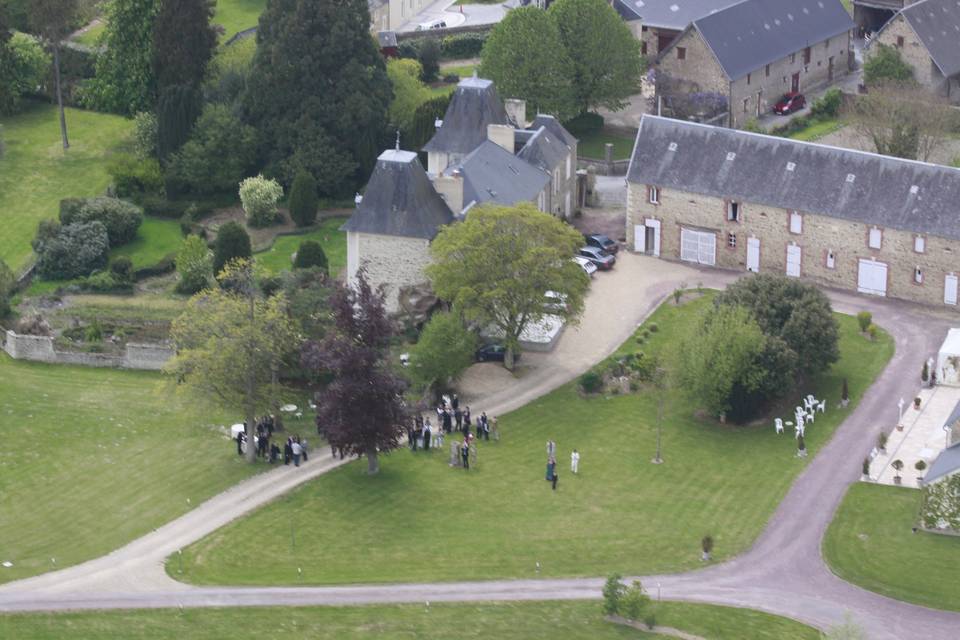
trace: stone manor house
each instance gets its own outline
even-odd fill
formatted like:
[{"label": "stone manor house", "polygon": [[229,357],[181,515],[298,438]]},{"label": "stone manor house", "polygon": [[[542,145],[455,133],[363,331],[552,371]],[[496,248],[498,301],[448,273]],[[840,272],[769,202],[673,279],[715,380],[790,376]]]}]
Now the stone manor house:
[{"label": "stone manor house", "polygon": [[541,210],[568,219],[574,212],[578,202],[576,169],[577,141],[553,116],[539,114],[528,124],[525,103],[519,100],[500,101],[492,81],[475,77],[461,80],[434,135],[425,147],[428,169],[424,170],[417,153],[398,148],[382,152],[357,208],[342,228],[347,232],[347,277],[353,282],[360,267],[365,267],[369,283],[384,290],[388,312],[405,310],[405,301],[422,290],[427,281],[424,270],[429,262],[429,245],[442,226],[465,218],[473,207],[488,203],[506,205],[532,201]]},{"label": "stone manor house", "polygon": [[957,306],[960,269],[960,169],[647,115],[641,121],[627,179],[626,231],[630,249],[664,258],[741,271],[778,273],[809,279],[821,284],[868,294],[900,298],[932,305]]}]

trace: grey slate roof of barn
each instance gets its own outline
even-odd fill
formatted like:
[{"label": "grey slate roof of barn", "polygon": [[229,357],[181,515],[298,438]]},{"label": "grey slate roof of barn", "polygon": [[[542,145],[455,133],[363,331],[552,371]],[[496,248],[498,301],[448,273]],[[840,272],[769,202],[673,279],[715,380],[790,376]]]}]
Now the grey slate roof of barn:
[{"label": "grey slate roof of barn", "polygon": [[700,34],[717,59],[728,79],[736,80],[750,72],[829,38],[845,33],[854,27],[854,23],[839,0],[745,0],[711,14],[695,19],[692,25]]},{"label": "grey slate roof of barn", "polygon": [[473,77],[461,80],[452,97],[441,126],[423,148],[423,151],[467,154],[487,139],[487,125],[492,124],[508,124],[507,114],[491,80]]},{"label": "grey slate roof of barn", "polygon": [[912,232],[926,233],[960,241],[960,169],[894,158],[880,155],[652,116],[643,115],[628,172],[628,181],[722,198],[731,198],[778,208],[823,215]]},{"label": "grey slate roof of barn", "polygon": [[[465,207],[474,201],[478,204],[489,203],[507,205],[534,200],[548,182],[549,178],[547,174],[489,140],[482,143],[454,168],[460,170],[464,180],[463,193],[463,200]],[[450,167],[448,173],[455,169]]]},{"label": "grey slate roof of barn", "polygon": [[562,140],[564,144],[572,148],[577,143],[577,139],[563,126],[557,118],[551,115],[542,114],[538,114],[531,124],[530,129],[536,129],[540,127],[544,127],[556,137]]},{"label": "grey slate roof of barn", "polygon": [[550,173],[564,162],[570,151],[569,147],[543,125],[535,130],[533,134],[516,155],[528,163]]},{"label": "grey slate roof of barn", "polygon": [[960,441],[943,450],[929,468],[924,477],[924,483],[927,484],[933,483],[960,470]]},{"label": "grey slate roof of barn", "polygon": [[935,64],[947,78],[960,72],[960,4],[955,0],[923,0],[904,8],[901,12],[925,46]]},{"label": "grey slate roof of barn", "polygon": [[434,188],[415,153],[392,149],[383,152],[379,157],[360,204],[345,224],[341,226],[341,230],[386,235],[434,239],[439,227],[453,221],[452,213],[444,201]]},{"label": "grey slate roof of barn", "polygon": [[627,21],[641,19],[644,26],[677,30],[682,30],[695,20],[726,7],[740,0],[614,0],[614,7],[623,19]]}]

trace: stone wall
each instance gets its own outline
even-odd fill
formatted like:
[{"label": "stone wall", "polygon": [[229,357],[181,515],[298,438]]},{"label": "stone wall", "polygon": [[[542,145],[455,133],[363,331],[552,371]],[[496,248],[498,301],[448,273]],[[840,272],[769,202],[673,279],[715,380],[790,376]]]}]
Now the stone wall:
[{"label": "stone wall", "polygon": [[[884,44],[897,50],[904,62],[912,68],[914,79],[922,86],[936,95],[949,96],[952,102],[960,104],[960,78],[955,77],[948,81],[932,61],[927,50],[903,16],[897,14],[874,39],[865,51],[868,60],[878,49],[877,44]],[[898,45],[901,38],[904,46]]]},{"label": "stone wall", "polygon": [[[785,274],[787,245],[796,244],[801,250],[800,276],[828,286],[857,291],[859,259],[872,259],[888,264],[887,296],[944,307],[944,282],[947,275],[960,273],[960,242],[930,235],[924,236],[925,249],[921,254],[914,250],[915,233],[892,229],[882,229],[881,249],[868,248],[868,235],[872,225],[803,212],[801,234],[790,233],[790,211],[747,202],[740,202],[740,222],[726,221],[727,200],[661,188],[658,205],[649,203],[646,185],[628,183],[626,234],[630,249],[634,249],[634,225],[642,225],[645,218],[661,220],[660,256],[666,259],[680,260],[681,225],[716,235],[716,267],[746,271],[746,250],[748,237],[758,238],[760,242],[759,272]],[[827,267],[828,252],[834,255],[834,268]],[[922,282],[914,282],[916,268],[921,270]]]},{"label": "stone wall", "polygon": [[[429,263],[429,243],[426,239],[363,233],[349,233],[355,238],[352,244],[348,239],[348,251],[353,245],[357,252],[356,264],[365,268],[368,280],[374,288],[383,287],[387,311],[393,313],[399,310],[398,295],[401,288],[424,283],[428,280],[423,270]],[[355,280],[356,272],[349,272],[351,282]],[[348,263],[352,262],[348,255]]]},{"label": "stone wall", "polygon": [[[658,70],[665,72],[675,79],[684,80],[697,86],[699,91],[717,93],[727,96],[729,92],[729,84],[721,67],[716,58],[697,31],[689,30],[682,35],[676,42],[674,46],[665,51],[663,58],[657,61]],[[684,49],[684,58],[680,60],[678,49]]]},{"label": "stone wall", "polygon": [[2,348],[9,356],[15,359],[46,362],[58,364],[69,364],[96,367],[107,367],[150,370],[160,370],[175,354],[174,349],[163,345],[136,343],[127,343],[124,354],[105,354],[61,351],[54,349],[54,338],[45,336],[20,335],[8,330],[2,335],[3,341]]}]

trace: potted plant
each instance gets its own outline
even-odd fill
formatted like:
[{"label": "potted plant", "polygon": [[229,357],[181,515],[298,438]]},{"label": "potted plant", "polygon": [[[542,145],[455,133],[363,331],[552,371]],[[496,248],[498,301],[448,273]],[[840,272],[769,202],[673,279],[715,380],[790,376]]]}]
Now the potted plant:
[{"label": "potted plant", "polygon": [[902,431],[904,430],[904,426],[902,423],[898,423],[896,426],[896,430],[898,431]]},{"label": "potted plant", "polygon": [[922,474],[917,476],[917,484],[921,485],[923,481],[923,472],[927,467],[927,463],[923,460],[919,460],[915,463],[914,467],[919,474]]},{"label": "potted plant", "polygon": [[711,560],[712,555],[712,551],[714,547],[714,541],[711,535],[707,535],[702,538],[701,542],[702,552],[701,560],[706,562]]},{"label": "potted plant", "polygon": [[871,462],[869,457],[865,457],[862,462],[862,480],[869,480],[869,475]]},{"label": "potted plant", "polygon": [[923,383],[927,383],[929,378],[929,364],[925,361],[923,365],[921,375],[921,379]]},{"label": "potted plant", "polygon": [[921,402],[921,398],[918,396],[914,398],[914,405],[915,409],[919,410],[920,408]]},{"label": "potted plant", "polygon": [[896,472],[893,479],[895,485],[900,485],[902,480],[899,473],[904,467],[904,463],[899,459],[893,461],[892,466]]},{"label": "potted plant", "polygon": [[879,451],[882,453],[886,453],[886,445],[888,440],[888,436],[883,432],[881,432],[878,437],[878,441],[877,442]]}]

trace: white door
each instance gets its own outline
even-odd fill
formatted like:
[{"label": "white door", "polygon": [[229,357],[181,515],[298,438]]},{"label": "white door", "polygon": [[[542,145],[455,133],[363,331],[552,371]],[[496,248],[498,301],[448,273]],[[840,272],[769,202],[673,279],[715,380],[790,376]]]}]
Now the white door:
[{"label": "white door", "polygon": [[759,271],[760,248],[760,239],[753,237],[747,238],[747,253],[746,266],[747,270],[756,273]]},{"label": "white door", "polygon": [[661,230],[661,224],[659,220],[653,219],[645,219],[645,226],[648,230],[652,229],[652,234],[653,238],[652,247],[647,247],[647,251],[652,252],[652,256],[659,257],[660,255],[661,238],[660,234]]},{"label": "white door", "polygon": [[712,266],[715,264],[716,241],[715,234],[707,232],[703,232],[686,229],[681,229],[681,260]]},{"label": "white door", "polygon": [[958,277],[953,274],[949,274],[945,277],[944,290],[944,303],[950,305],[957,305],[958,297]]},{"label": "white door", "polygon": [[885,263],[862,259],[859,261],[858,276],[858,292],[881,296],[885,296],[887,287],[887,266]]},{"label": "white door", "polygon": [[635,225],[635,239],[634,244],[636,252],[645,253],[647,249],[645,244],[646,238],[646,225]]},{"label": "white door", "polygon": [[801,247],[793,244],[787,246],[786,273],[787,276],[795,277],[799,277],[801,273]]}]

